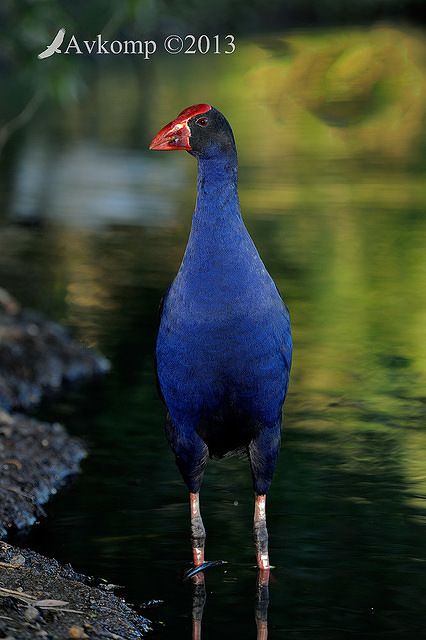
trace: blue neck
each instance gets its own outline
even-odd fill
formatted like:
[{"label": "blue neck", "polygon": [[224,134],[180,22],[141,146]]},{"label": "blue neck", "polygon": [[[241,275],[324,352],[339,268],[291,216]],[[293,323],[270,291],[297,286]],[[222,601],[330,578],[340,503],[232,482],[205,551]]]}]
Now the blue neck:
[{"label": "blue neck", "polygon": [[194,225],[213,226],[235,222],[235,218],[241,219],[240,207],[237,186],[237,155],[235,151],[232,156],[225,154],[216,155],[212,157],[198,157],[197,201],[194,216]]},{"label": "blue neck", "polygon": [[182,301],[195,317],[228,316],[250,307],[260,308],[261,304],[259,290],[263,297],[276,294],[275,286],[264,266],[242,219],[237,188],[237,160],[235,151],[233,156],[217,153],[209,158],[203,157],[198,158],[198,187],[197,200],[190,235],[183,260],[173,285],[173,293]]},{"label": "blue neck", "polygon": [[248,279],[253,278],[253,270],[263,271],[264,268],[253,242],[242,220],[237,188],[237,158],[235,150],[233,154],[225,153],[217,153],[209,157],[198,157],[198,185],[197,200],[189,239],[179,274],[187,286],[201,286],[201,279],[211,292],[217,290],[218,282],[226,283],[230,296],[234,295],[235,285],[241,286]]}]

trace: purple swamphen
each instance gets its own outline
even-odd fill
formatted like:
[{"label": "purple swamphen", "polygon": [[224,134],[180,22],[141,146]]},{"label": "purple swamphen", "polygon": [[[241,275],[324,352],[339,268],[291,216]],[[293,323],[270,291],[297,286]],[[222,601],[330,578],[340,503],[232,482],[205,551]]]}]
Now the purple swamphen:
[{"label": "purple swamphen", "polygon": [[266,269],[242,220],[237,188],[237,152],[231,127],[223,115],[209,104],[198,104],[184,110],[155,136],[150,146],[153,150],[187,150],[198,162],[197,198],[190,236],[179,271],[163,298],[156,352],[156,369],[160,394],[167,408],[166,433],[180,472],[190,492],[191,518],[191,539],[195,567],[203,567],[205,532],[199,508],[199,492],[207,458],[219,459],[235,453],[248,456],[256,496],[253,532],[259,569],[266,571],[270,569],[265,505],[266,494],[270,486],[280,445],[282,410],[288,386],[292,354],[292,344],[289,313],[274,282]]}]

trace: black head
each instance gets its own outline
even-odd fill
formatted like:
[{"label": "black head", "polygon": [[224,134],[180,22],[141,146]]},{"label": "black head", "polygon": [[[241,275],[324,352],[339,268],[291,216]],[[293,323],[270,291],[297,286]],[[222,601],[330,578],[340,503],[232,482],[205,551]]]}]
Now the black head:
[{"label": "black head", "polygon": [[194,116],[188,121],[188,125],[191,132],[189,139],[189,143],[191,148],[190,153],[195,156],[209,157],[211,155],[217,155],[218,150],[221,152],[225,152],[231,155],[235,153],[235,143],[232,130],[224,115],[212,106],[209,110],[202,114]]},{"label": "black head", "polygon": [[163,150],[186,150],[196,157],[210,158],[225,153],[231,156],[235,154],[235,142],[231,127],[223,114],[213,107],[207,104],[199,104],[188,108],[181,112],[177,118],[162,129],[155,137],[150,145],[150,149]]}]

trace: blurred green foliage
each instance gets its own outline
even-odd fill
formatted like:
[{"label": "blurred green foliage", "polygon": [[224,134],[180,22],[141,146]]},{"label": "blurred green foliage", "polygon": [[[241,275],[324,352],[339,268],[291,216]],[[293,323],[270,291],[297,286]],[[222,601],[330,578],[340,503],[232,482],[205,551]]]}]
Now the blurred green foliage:
[{"label": "blurred green foliage", "polygon": [[[261,0],[218,0],[214,7],[200,0],[126,0],[122,2],[111,0],[3,0],[0,9],[0,78],[2,93],[8,98],[0,102],[0,149],[15,130],[27,123],[45,97],[50,96],[61,104],[81,96],[85,85],[84,65],[74,56],[62,56],[39,64],[36,56],[53,38],[61,25],[82,39],[92,39],[100,32],[104,38],[118,37],[138,39],[142,37],[157,37],[171,32],[207,34],[231,32],[239,36],[314,24],[344,24],[375,20],[387,17],[420,19],[417,0],[378,0],[349,4],[343,0],[329,0],[319,3],[308,0],[272,0],[266,4]],[[309,109],[322,109],[324,117],[338,119],[342,113],[334,113],[332,104],[346,100],[347,106],[345,118],[357,118],[371,95],[368,85],[374,89],[376,96],[388,88],[382,84],[377,87],[377,78],[383,60],[377,60],[376,50],[354,44],[352,51],[340,50],[336,42],[332,66],[327,64],[326,59],[330,52],[323,52],[313,68],[308,56],[299,56],[298,69],[293,69],[302,85],[307,72],[315,71],[316,81],[325,82],[328,99],[325,111],[318,94],[315,101],[311,95]],[[363,74],[364,89],[355,96],[352,89],[357,72]],[[293,86],[297,98],[303,100],[303,96],[312,89],[310,80],[305,88]],[[362,70],[371,64],[369,81]],[[84,61],[94,65],[94,59]],[[349,103],[354,113],[348,113]],[[384,64],[392,64],[391,60],[385,60]]]},{"label": "blurred green foliage", "polygon": [[352,142],[359,150],[380,152],[389,156],[403,156],[409,154],[425,119],[426,103],[426,88],[425,65],[426,50],[423,33],[379,26],[368,30],[346,30],[328,33],[289,35],[274,43],[274,47],[265,42],[265,59],[252,74],[252,82],[260,103],[270,110],[277,123],[285,124],[293,119],[306,120],[313,116],[311,126],[316,132],[314,144],[327,145],[325,136],[329,137],[329,126],[345,129]]}]

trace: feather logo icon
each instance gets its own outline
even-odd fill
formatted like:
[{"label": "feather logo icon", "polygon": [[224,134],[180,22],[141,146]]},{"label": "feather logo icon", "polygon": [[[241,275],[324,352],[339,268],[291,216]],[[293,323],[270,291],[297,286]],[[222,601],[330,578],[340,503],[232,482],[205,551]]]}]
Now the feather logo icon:
[{"label": "feather logo icon", "polygon": [[66,31],[66,28],[60,28],[56,35],[51,44],[47,46],[45,50],[38,54],[38,59],[43,59],[51,56],[55,53],[61,53],[60,46],[62,45]]}]

